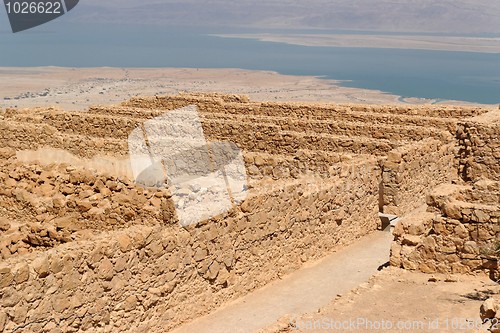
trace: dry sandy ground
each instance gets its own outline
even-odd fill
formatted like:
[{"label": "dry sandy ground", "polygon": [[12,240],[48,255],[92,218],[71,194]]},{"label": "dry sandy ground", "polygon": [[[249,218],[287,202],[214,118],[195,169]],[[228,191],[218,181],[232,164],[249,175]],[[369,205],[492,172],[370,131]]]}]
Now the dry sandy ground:
[{"label": "dry sandy ground", "polygon": [[299,317],[284,317],[279,322],[260,333],[296,332],[305,333],[356,332],[413,332],[423,333],[433,332],[437,333],[446,332],[466,333],[487,332],[488,325],[482,323],[479,317],[479,308],[483,301],[491,295],[500,293],[500,285],[491,281],[485,276],[478,277],[461,275],[457,276],[430,275],[393,268],[388,268],[378,273],[367,282],[345,295],[340,295],[327,306],[311,314],[305,314]]},{"label": "dry sandy ground", "polygon": [[[244,94],[256,101],[315,101],[340,103],[387,104],[409,103],[414,104],[425,104],[434,103],[434,100],[412,98],[403,100],[398,96],[387,94],[379,91],[353,88],[339,86],[339,82],[307,76],[287,76],[267,71],[254,71],[235,69],[177,69],[173,68],[153,69],[92,68],[84,69],[49,67],[40,68],[0,68],[0,108],[12,107],[57,106],[69,110],[86,110],[90,105],[105,104],[116,104],[137,95],[147,96],[171,94],[181,92],[212,92]],[[447,101],[446,104],[457,104],[457,102]]]}]

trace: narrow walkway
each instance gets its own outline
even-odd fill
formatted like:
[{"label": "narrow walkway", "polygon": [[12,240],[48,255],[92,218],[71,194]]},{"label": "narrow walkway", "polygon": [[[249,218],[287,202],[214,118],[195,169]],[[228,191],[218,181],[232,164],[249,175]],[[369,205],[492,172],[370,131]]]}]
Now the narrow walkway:
[{"label": "narrow walkway", "polygon": [[269,326],[287,314],[292,316],[314,311],[327,304],[339,294],[345,293],[369,279],[376,272],[378,267],[388,262],[390,245],[392,238],[391,232],[376,232],[337,252],[285,277],[281,280],[275,281],[260,289],[225,306],[206,316],[197,319],[171,332],[172,333],[252,333]]}]

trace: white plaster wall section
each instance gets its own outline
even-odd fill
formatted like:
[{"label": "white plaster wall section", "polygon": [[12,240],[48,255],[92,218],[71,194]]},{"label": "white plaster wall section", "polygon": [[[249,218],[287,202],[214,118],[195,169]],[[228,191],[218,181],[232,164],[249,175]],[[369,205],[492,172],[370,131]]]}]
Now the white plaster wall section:
[{"label": "white plaster wall section", "polygon": [[246,170],[241,150],[234,143],[226,142],[207,143],[196,105],[169,111],[153,119],[146,121],[143,126],[135,129],[128,138],[131,167],[137,184],[148,187],[169,187],[175,206],[178,219],[182,226],[188,226],[221,214],[231,209],[235,204],[239,204],[246,198],[247,186]]}]

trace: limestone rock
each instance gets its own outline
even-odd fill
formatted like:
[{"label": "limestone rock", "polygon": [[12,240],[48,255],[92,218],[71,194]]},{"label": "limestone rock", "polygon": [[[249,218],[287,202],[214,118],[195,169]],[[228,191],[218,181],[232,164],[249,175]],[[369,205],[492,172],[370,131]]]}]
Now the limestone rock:
[{"label": "limestone rock", "polygon": [[0,310],[0,331],[2,331],[3,332],[8,320],[8,316],[7,315],[4,311],[5,310]]},{"label": "limestone rock", "polygon": [[73,217],[69,216],[65,216],[63,217],[57,218],[51,222],[57,229],[67,230],[70,231],[74,231],[79,230],[78,224],[77,220]]},{"label": "limestone rock", "polygon": [[59,296],[59,297],[54,298],[52,302],[52,306],[55,311],[59,313],[62,313],[69,308],[71,304],[70,299],[67,299],[69,298],[63,296]]},{"label": "limestone rock", "polygon": [[14,279],[14,277],[9,267],[0,267],[0,288],[4,288],[9,286],[13,283]]},{"label": "limestone rock", "polygon": [[44,278],[48,276],[50,273],[50,267],[47,258],[41,257],[42,258],[38,258],[33,261],[33,268],[40,278]]},{"label": "limestone rock", "polygon": [[130,250],[132,245],[132,241],[130,237],[124,234],[117,236],[117,241],[120,249],[122,252],[126,252]]},{"label": "limestone rock", "polygon": [[98,273],[99,277],[105,280],[109,281],[113,278],[114,274],[114,270],[113,265],[110,260],[106,257],[101,261],[101,262],[98,269]]},{"label": "limestone rock", "polygon": [[138,301],[136,296],[132,295],[132,296],[127,297],[123,305],[125,311],[130,311],[136,308]]},{"label": "limestone rock", "polygon": [[420,236],[410,235],[405,234],[403,237],[402,242],[403,245],[407,245],[414,246],[418,245],[421,241],[421,237]]},{"label": "limestone rock", "polygon": [[0,232],[5,231],[7,231],[11,228],[11,224],[10,223],[7,219],[0,217]]},{"label": "limestone rock", "polygon": [[490,319],[495,318],[496,312],[497,314],[498,306],[496,301],[494,298],[490,298],[483,302],[483,303],[480,308],[480,316],[483,321],[487,319]]},{"label": "limestone rock", "polygon": [[22,265],[18,266],[16,271],[15,272],[15,280],[16,284],[20,284],[29,280],[30,273],[29,266],[26,264],[20,264]]}]

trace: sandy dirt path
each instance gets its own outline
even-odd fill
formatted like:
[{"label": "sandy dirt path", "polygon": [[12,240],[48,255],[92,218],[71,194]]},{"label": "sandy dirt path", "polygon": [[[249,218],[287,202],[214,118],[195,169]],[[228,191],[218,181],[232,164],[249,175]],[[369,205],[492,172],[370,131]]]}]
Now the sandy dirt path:
[{"label": "sandy dirt path", "polygon": [[265,328],[285,316],[298,316],[303,313],[313,311],[328,304],[330,300],[341,294],[346,293],[353,288],[366,281],[376,272],[378,268],[389,260],[389,249],[392,238],[390,232],[377,232],[359,240],[355,243],[314,263],[308,263],[305,267],[246,296],[228,304],[208,315],[198,319],[171,332],[176,333],[252,333]]}]

